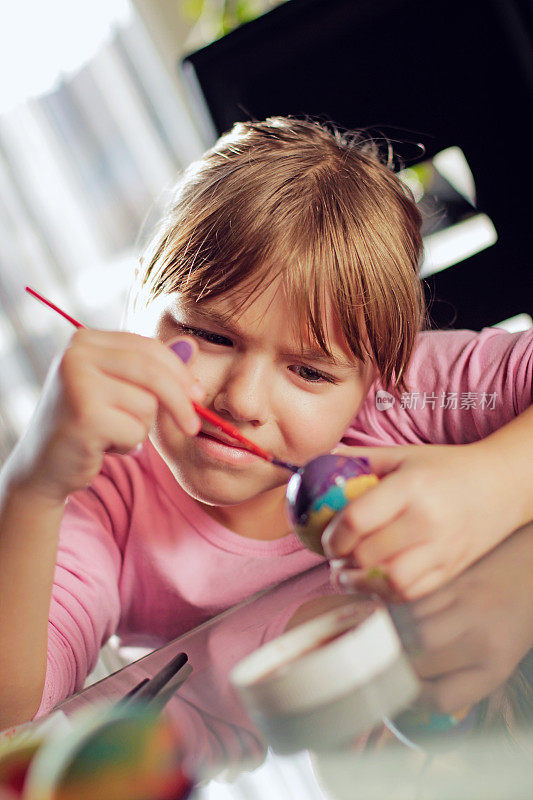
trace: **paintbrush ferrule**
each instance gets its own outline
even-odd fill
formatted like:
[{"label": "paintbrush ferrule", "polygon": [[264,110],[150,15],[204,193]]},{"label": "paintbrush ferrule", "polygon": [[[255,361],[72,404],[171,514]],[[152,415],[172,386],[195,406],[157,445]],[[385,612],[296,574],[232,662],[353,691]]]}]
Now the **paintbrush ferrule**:
[{"label": "paintbrush ferrule", "polygon": [[279,466],[288,470],[294,473],[299,473],[301,468],[296,465],[284,461],[275,457],[272,457],[271,461],[274,465]]}]

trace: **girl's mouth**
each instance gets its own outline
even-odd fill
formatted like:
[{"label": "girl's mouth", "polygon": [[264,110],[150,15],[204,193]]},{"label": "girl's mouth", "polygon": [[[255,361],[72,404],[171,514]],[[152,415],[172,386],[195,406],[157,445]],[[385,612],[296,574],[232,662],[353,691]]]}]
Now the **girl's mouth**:
[{"label": "girl's mouth", "polygon": [[194,439],[197,447],[202,454],[213,460],[237,466],[247,466],[253,464],[259,460],[257,456],[237,444],[230,444],[202,431]]}]

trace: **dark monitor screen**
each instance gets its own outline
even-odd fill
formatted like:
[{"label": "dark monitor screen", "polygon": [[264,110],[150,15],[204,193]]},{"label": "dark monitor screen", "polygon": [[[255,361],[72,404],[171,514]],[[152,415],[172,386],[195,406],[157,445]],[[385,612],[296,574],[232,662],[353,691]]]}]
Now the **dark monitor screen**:
[{"label": "dark monitor screen", "polygon": [[476,208],[490,219],[498,240],[463,259],[460,279],[455,266],[427,279],[435,324],[480,328],[521,312],[533,313],[532,228],[530,217],[533,170],[529,151],[533,94],[533,44],[530,0],[290,0],[183,59],[182,68],[207,145],[239,119],[261,119],[274,114],[316,117],[349,129],[367,127],[390,138],[407,166],[430,159],[451,148],[459,148],[475,181]]}]

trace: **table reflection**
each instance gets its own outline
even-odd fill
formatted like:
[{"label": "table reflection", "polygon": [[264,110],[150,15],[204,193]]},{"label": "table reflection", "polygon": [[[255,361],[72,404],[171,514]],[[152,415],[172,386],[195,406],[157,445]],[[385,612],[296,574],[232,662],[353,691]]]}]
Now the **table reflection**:
[{"label": "table reflection", "polygon": [[422,728],[426,711],[426,732],[431,733],[431,713],[437,720],[448,715],[456,717],[459,730],[464,719],[470,718],[476,730],[497,729],[510,743],[533,718],[531,683],[533,676],[533,613],[531,576],[533,567],[533,526],[528,526],[515,534],[460,576],[438,591],[413,603],[389,607],[405,648],[421,681],[421,693],[416,703]]},{"label": "table reflection", "polygon": [[[358,607],[358,624],[379,608],[386,608],[394,621],[406,655],[421,685],[417,700],[395,719],[380,719],[370,730],[362,731],[354,718],[354,735],[332,753],[325,747],[311,754],[317,797],[386,798],[530,797],[533,774],[532,748],[533,612],[533,524],[518,531],[453,582],[431,595],[409,604],[386,604],[382,598],[342,593],[330,583],[328,567],[324,564],[248,600],[65,702],[61,708],[67,715],[95,701],[116,699],[146,675],[153,674],[178,651],[185,650],[193,670],[172,696],[164,711],[176,719],[187,739],[190,769],[204,781],[204,792],[214,778],[236,786],[245,770],[248,787],[266,758],[270,761],[269,742],[251,720],[228,680],[229,673],[244,656],[289,629],[347,602]],[[334,714],[322,716],[321,740],[335,740],[334,727],[345,724],[349,706],[340,704]],[[254,789],[255,797],[268,797],[257,784]],[[294,752],[307,745],[298,740]]]}]

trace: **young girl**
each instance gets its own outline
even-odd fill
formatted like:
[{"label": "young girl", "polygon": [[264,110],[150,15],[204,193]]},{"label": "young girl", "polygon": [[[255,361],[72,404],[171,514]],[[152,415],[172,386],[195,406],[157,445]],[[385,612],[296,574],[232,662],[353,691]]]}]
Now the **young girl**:
[{"label": "young girl", "polygon": [[[135,297],[135,333],[79,330],[50,373],[32,422],[3,469],[1,491],[0,568],[0,728],[42,713],[83,685],[103,643],[115,632],[127,643],[161,644],[262,588],[317,564],[321,558],[303,549],[287,524],[284,501],[287,472],[250,454],[194,413],[193,399],[213,409],[259,445],[286,461],[301,464],[344,443],[346,452],[367,455],[383,480],[339,515],[324,535],[324,545],[348,582],[351,564],[384,566],[399,592],[414,598],[440,584],[533,517],[531,460],[533,333],[513,334],[498,330],[419,333],[425,319],[417,267],[421,252],[420,215],[409,193],[368,142],[307,121],[271,117],[263,123],[240,123],[184,173],[172,205],[140,266]],[[441,394],[475,392],[498,399],[492,409],[441,402]],[[435,396],[434,408],[415,409],[399,395],[407,390]],[[375,401],[389,389],[388,408]]]}]

